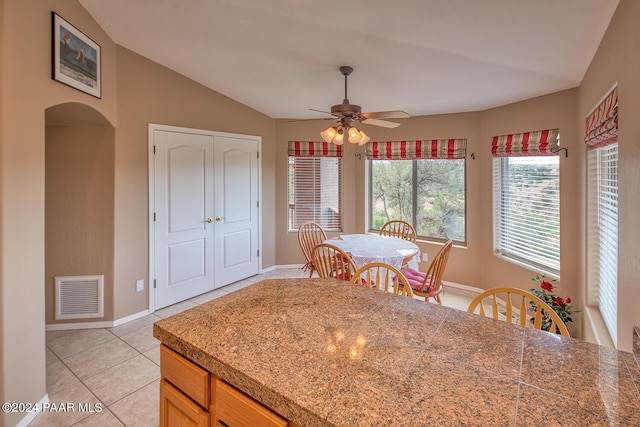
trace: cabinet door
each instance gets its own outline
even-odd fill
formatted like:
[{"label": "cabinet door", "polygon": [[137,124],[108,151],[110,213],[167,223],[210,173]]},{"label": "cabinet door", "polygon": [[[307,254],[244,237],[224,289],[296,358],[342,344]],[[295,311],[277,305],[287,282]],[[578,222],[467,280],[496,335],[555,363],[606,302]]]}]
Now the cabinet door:
[{"label": "cabinet door", "polygon": [[210,424],[210,418],[209,413],[205,411],[198,405],[165,380],[161,380],[160,385],[160,427],[188,427],[192,426],[197,427],[208,427]]},{"label": "cabinet door", "polygon": [[257,426],[266,427],[287,427],[289,422],[242,393],[233,387],[220,380],[215,380],[215,414],[216,426],[243,427],[253,427]]}]

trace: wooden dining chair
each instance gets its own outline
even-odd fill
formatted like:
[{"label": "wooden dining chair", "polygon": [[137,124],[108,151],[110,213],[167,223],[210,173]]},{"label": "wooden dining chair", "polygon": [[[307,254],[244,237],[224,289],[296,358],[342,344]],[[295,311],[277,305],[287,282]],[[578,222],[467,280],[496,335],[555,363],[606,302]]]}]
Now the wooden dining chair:
[{"label": "wooden dining chair", "polygon": [[416,242],[416,233],[414,227],[409,223],[405,221],[401,220],[391,220],[384,224],[379,231],[379,235],[394,237],[410,241],[414,243]]},{"label": "wooden dining chair", "polygon": [[[493,319],[506,321],[512,323],[516,323],[523,327],[529,325],[536,329],[545,330],[544,326],[548,324],[547,330],[551,332],[558,333],[564,336],[570,336],[568,329],[556,312],[545,302],[532,293],[517,288],[507,287],[497,287],[486,290],[474,298],[471,302],[467,311],[474,314],[479,307],[478,314],[482,316],[486,316],[485,307],[490,311]],[[532,306],[532,301],[536,308],[534,312],[528,311]]]},{"label": "wooden dining chair", "polygon": [[426,302],[432,297],[438,304],[442,304],[440,296],[444,289],[442,280],[453,242],[449,240],[443,246],[432,261],[426,273],[408,267],[401,269],[413,290],[414,295],[424,297]]},{"label": "wooden dining chair", "polygon": [[378,262],[374,262],[365,265],[357,270],[350,281],[363,286],[374,287],[381,291],[407,296],[413,298],[413,292],[405,276],[396,268],[389,264]]},{"label": "wooden dining chair", "polygon": [[303,269],[309,269],[309,277],[311,277],[316,269],[312,260],[312,251],[315,246],[327,239],[326,234],[321,226],[314,222],[305,222],[298,228],[298,239],[300,247],[306,259],[306,263]]},{"label": "wooden dining chair", "polygon": [[315,269],[322,278],[331,277],[349,281],[355,273],[357,268],[350,255],[339,248],[333,245],[325,243],[320,243],[314,247],[312,254],[312,261]]}]

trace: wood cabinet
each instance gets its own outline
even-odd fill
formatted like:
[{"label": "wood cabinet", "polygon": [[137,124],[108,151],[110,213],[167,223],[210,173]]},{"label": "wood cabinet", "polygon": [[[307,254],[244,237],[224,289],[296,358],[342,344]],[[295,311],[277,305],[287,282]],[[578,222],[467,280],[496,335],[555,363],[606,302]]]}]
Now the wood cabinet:
[{"label": "wood cabinet", "polygon": [[210,427],[210,414],[188,397],[166,380],[162,379],[160,383],[160,427],[173,427],[177,426],[186,427]]},{"label": "wood cabinet", "polygon": [[214,405],[212,411],[217,426],[228,426],[232,427],[241,426],[251,427],[255,426],[274,427],[287,427],[289,422],[258,403],[222,380],[216,378],[214,387],[215,393]]},{"label": "wood cabinet", "polygon": [[290,427],[294,425],[224,381],[165,346],[161,344],[160,355],[161,378],[160,385],[160,427],[187,426],[246,427]]}]

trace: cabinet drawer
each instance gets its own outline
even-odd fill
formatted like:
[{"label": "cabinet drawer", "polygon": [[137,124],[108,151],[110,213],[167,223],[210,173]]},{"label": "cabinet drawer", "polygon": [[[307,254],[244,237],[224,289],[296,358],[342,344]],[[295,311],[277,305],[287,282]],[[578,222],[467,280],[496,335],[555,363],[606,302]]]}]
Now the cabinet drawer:
[{"label": "cabinet drawer", "polygon": [[228,384],[220,380],[215,380],[215,418],[218,426],[241,427],[251,427],[255,426],[274,427],[286,427],[289,423],[284,419]]},{"label": "cabinet drawer", "polygon": [[165,380],[160,380],[160,427],[173,427],[177,426],[188,427],[209,427],[210,423],[210,415],[194,402],[180,392],[180,391]]},{"label": "cabinet drawer", "polygon": [[171,383],[197,403],[204,408],[208,408],[210,404],[210,373],[197,365],[176,353],[164,345],[161,345],[160,352],[160,357],[161,377]]}]

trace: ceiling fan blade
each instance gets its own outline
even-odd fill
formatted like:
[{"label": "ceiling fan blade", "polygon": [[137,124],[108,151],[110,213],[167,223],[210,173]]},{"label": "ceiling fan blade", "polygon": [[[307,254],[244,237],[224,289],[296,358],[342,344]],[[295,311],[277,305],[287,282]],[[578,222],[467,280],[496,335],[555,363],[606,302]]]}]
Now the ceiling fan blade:
[{"label": "ceiling fan blade", "polygon": [[371,125],[384,127],[389,128],[395,128],[401,125],[400,124],[400,123],[393,122],[371,118],[371,119],[367,118],[363,120],[362,119],[361,123]]},{"label": "ceiling fan blade", "polygon": [[325,117],[327,118],[323,118],[303,119],[283,119],[279,120],[280,123],[299,122],[307,121],[330,120],[336,120],[335,117]]},{"label": "ceiling fan blade", "polygon": [[367,119],[389,119],[410,118],[409,114],[403,111],[398,110],[398,111],[373,112],[367,113],[363,113],[360,115]]},{"label": "ceiling fan blade", "polygon": [[327,114],[331,115],[331,112],[315,109],[309,108],[310,111],[313,111]]}]

